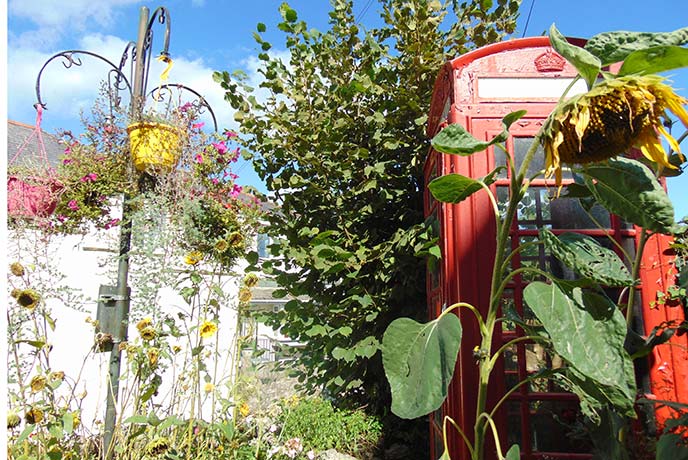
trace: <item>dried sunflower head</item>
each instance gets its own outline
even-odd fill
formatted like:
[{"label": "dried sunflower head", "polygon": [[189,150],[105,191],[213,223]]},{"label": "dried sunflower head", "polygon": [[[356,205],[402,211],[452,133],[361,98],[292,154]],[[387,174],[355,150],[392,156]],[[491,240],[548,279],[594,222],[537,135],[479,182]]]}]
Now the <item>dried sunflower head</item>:
[{"label": "dried sunflower head", "polygon": [[30,382],[30,386],[32,393],[36,393],[41,391],[42,390],[46,387],[47,381],[46,377],[42,375],[37,375],[32,378]]},{"label": "dried sunflower head", "polygon": [[22,264],[18,262],[13,262],[10,266],[10,272],[15,276],[20,277],[24,276],[25,272],[25,270]]},{"label": "dried sunflower head", "polygon": [[18,304],[23,307],[29,310],[33,310],[38,304],[41,298],[40,294],[36,291],[32,289],[27,289],[20,291],[16,298]]},{"label": "dried sunflower head", "polygon": [[170,448],[170,444],[168,439],[164,437],[157,437],[149,442],[145,447],[146,453],[152,456],[158,456],[163,454]]},{"label": "dried sunflower head", "polygon": [[688,100],[676,94],[671,87],[663,83],[663,78],[655,75],[640,76],[624,76],[601,82],[586,93],[573,97],[557,109],[546,123],[542,140],[546,156],[546,176],[555,175],[557,185],[561,184],[561,164],[583,164],[605,160],[626,152],[633,147],[638,147],[646,158],[665,167],[676,169],[669,162],[658,135],[663,134],[673,150],[680,154],[680,149],[676,140],[667,132],[662,123],[662,117],[666,117],[667,110],[673,113],[688,127],[688,113],[684,107]]}]

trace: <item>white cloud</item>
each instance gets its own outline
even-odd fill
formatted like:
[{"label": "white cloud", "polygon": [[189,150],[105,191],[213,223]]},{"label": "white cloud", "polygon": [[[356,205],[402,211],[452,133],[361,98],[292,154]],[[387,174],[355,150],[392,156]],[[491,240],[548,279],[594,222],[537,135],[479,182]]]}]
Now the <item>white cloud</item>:
[{"label": "white cloud", "polygon": [[138,3],[142,0],[71,0],[67,1],[59,0],[8,0],[8,16],[29,20],[36,25],[37,29],[26,32],[16,38],[20,46],[24,46],[28,44],[49,44],[50,40],[65,34],[85,31],[87,25],[94,23],[100,27],[110,27],[117,16],[117,9],[127,5]]}]

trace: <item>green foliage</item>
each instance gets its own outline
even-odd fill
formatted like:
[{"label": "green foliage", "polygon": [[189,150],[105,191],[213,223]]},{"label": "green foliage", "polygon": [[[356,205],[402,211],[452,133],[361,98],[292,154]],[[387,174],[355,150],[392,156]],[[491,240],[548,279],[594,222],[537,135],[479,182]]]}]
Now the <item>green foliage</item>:
[{"label": "green foliage", "polygon": [[465,156],[484,150],[488,147],[498,143],[502,143],[506,141],[508,137],[508,129],[513,123],[525,115],[526,110],[520,110],[509,114],[503,118],[502,123],[503,131],[489,141],[481,141],[477,139],[462,126],[459,124],[452,124],[444,128],[433,138],[431,143],[433,148],[438,151],[443,153],[454,154]]},{"label": "green foliage", "polygon": [[603,65],[607,65],[625,60],[630,54],[637,51],[660,46],[679,46],[688,43],[688,27],[671,32],[654,33],[621,31],[601,33],[590,38],[587,42],[584,48],[600,59]]},{"label": "green foliage", "polygon": [[623,262],[615,252],[600,245],[595,239],[588,236],[569,232],[563,234],[558,237],[546,229],[541,229],[540,238],[556,258],[564,263],[582,276],[603,285],[612,286],[631,286],[634,281]]},{"label": "green foliage", "polygon": [[448,387],[454,372],[454,366],[461,341],[461,323],[455,314],[447,314],[425,324],[420,324],[408,318],[399,318],[390,324],[383,337],[383,362],[387,378],[390,384],[392,395],[392,411],[400,417],[409,419],[419,417],[437,409],[447,396]]},{"label": "green foliage", "polygon": [[320,452],[331,449],[363,459],[371,458],[381,437],[382,431],[380,422],[374,417],[367,415],[361,410],[344,410],[335,408],[332,403],[319,397],[309,397],[290,404],[283,404],[282,411],[276,421],[282,426],[279,438],[284,440],[298,438],[302,444],[304,452],[311,451]]},{"label": "green foliage", "polygon": [[[269,317],[268,323],[290,337],[306,344],[302,351],[305,384],[310,387],[324,386],[333,394],[362,398],[372,410],[381,410],[389,404],[380,358],[377,352],[385,327],[399,316],[420,317],[425,310],[424,257],[433,251],[435,235],[422,219],[422,165],[428,146],[424,128],[436,74],[445,60],[496,40],[513,31],[519,2],[511,0],[495,2],[453,2],[452,12],[436,0],[380,1],[383,26],[364,31],[356,24],[351,1],[335,0],[330,13],[330,29],[324,32],[310,29],[286,3],[279,8],[284,21],[277,27],[284,32],[289,55],[284,61],[266,51],[273,46],[261,37],[266,26],[259,23],[255,37],[263,52],[259,54],[263,79],[258,88],[248,88],[240,74],[216,73],[214,78],[222,85],[247,138],[245,146],[253,155],[255,168],[277,200],[278,210],[269,217],[269,231],[280,240],[271,248],[276,259],[263,263],[263,268],[271,272],[289,300],[284,310]],[[259,91],[268,93],[267,99],[258,98]]]},{"label": "green foliage", "polygon": [[552,47],[562,56],[575,66],[582,78],[586,81],[588,88],[592,87],[600,72],[602,65],[600,59],[595,56],[583,48],[570,44],[566,39],[556,28],[554,24],[550,28],[549,34]]},{"label": "green foliage", "polygon": [[635,160],[624,158],[616,158],[604,163],[595,163],[586,167],[584,176],[586,185],[598,202],[607,209],[634,224],[652,231],[669,234],[673,233],[676,229],[673,206],[667,194],[649,169]]},{"label": "green foliage", "polygon": [[524,299],[549,334],[554,350],[581,374],[594,381],[597,386],[611,387],[621,392],[624,397],[619,403],[618,409],[626,415],[634,416],[633,407],[635,396],[635,379],[633,373],[632,361],[623,347],[626,331],[625,319],[614,303],[602,294],[586,291],[577,287],[571,288],[537,281],[529,284],[523,292]]}]

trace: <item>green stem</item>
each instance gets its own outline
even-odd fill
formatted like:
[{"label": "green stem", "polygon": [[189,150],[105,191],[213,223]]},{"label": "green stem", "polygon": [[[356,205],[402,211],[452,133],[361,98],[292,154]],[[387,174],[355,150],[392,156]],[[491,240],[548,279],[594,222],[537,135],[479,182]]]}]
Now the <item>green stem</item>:
[{"label": "green stem", "polygon": [[[633,281],[638,279],[639,272],[645,245],[648,239],[648,234],[644,228],[640,228],[641,233],[635,257],[632,268],[632,274],[631,274]],[[628,327],[630,327],[633,321],[634,305],[636,290],[636,286],[631,286],[629,290],[626,314],[626,322]]]},{"label": "green stem", "polygon": [[[529,182],[524,180],[528,168],[538,148],[543,133],[542,128],[535,136],[531,145],[525,156],[516,176],[512,176],[508,205],[504,220],[497,224],[497,233],[496,250],[491,282],[490,303],[485,323],[485,327],[482,332],[481,351],[491,357],[492,341],[503,288],[503,269],[506,256],[505,251],[511,228],[519,203],[529,186]],[[491,372],[494,366],[493,361],[485,359],[479,361],[479,381],[476,410],[476,420],[474,428],[475,450],[473,456],[473,460],[484,460],[484,440],[485,432],[483,428],[485,423],[483,419],[487,402],[487,391]],[[495,431],[495,439],[497,435]]]},{"label": "green stem", "polygon": [[511,346],[521,342],[530,340],[534,341],[541,340],[546,340],[542,337],[538,336],[524,336],[513,339],[500,347],[493,355],[490,359],[491,363],[491,366],[494,366],[500,354],[502,354],[505,350]]},{"label": "green stem", "polygon": [[487,425],[489,425],[492,430],[494,440],[498,455],[498,459],[501,460],[504,458],[502,453],[501,444],[499,438],[497,429],[493,419],[489,414],[484,412],[479,415],[478,421],[483,417],[486,421]]},{"label": "green stem", "polygon": [[478,321],[481,333],[485,331],[485,324],[481,315],[479,311],[475,307],[470,304],[463,302],[458,302],[451,305],[441,312],[436,321],[438,321],[444,316],[454,309],[466,308],[472,312]]},{"label": "green stem", "polygon": [[443,443],[446,452],[448,450],[447,441],[446,430],[446,426],[447,422],[451,423],[452,425],[457,431],[463,440],[470,453],[471,457],[474,455],[474,449],[464,432],[460,427],[451,417],[445,416],[443,422]]},{"label": "green stem", "polygon": [[531,241],[524,243],[520,244],[517,248],[510,252],[506,257],[501,268],[502,272],[506,271],[508,268],[512,258],[517,254],[529,247],[544,244],[542,241],[539,240],[535,241]]}]

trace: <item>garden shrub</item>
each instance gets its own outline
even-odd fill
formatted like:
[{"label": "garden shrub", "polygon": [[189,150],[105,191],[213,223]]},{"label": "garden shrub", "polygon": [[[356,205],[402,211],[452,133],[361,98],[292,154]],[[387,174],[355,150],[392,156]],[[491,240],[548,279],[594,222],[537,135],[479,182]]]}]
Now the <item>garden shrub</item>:
[{"label": "garden shrub", "polygon": [[299,439],[305,452],[311,451],[320,452],[331,449],[363,459],[371,458],[382,435],[382,426],[376,417],[370,416],[361,410],[348,410],[335,408],[332,403],[320,397],[310,397],[295,401],[288,399],[283,403],[283,407],[278,419],[282,426],[280,437],[284,439]]}]

